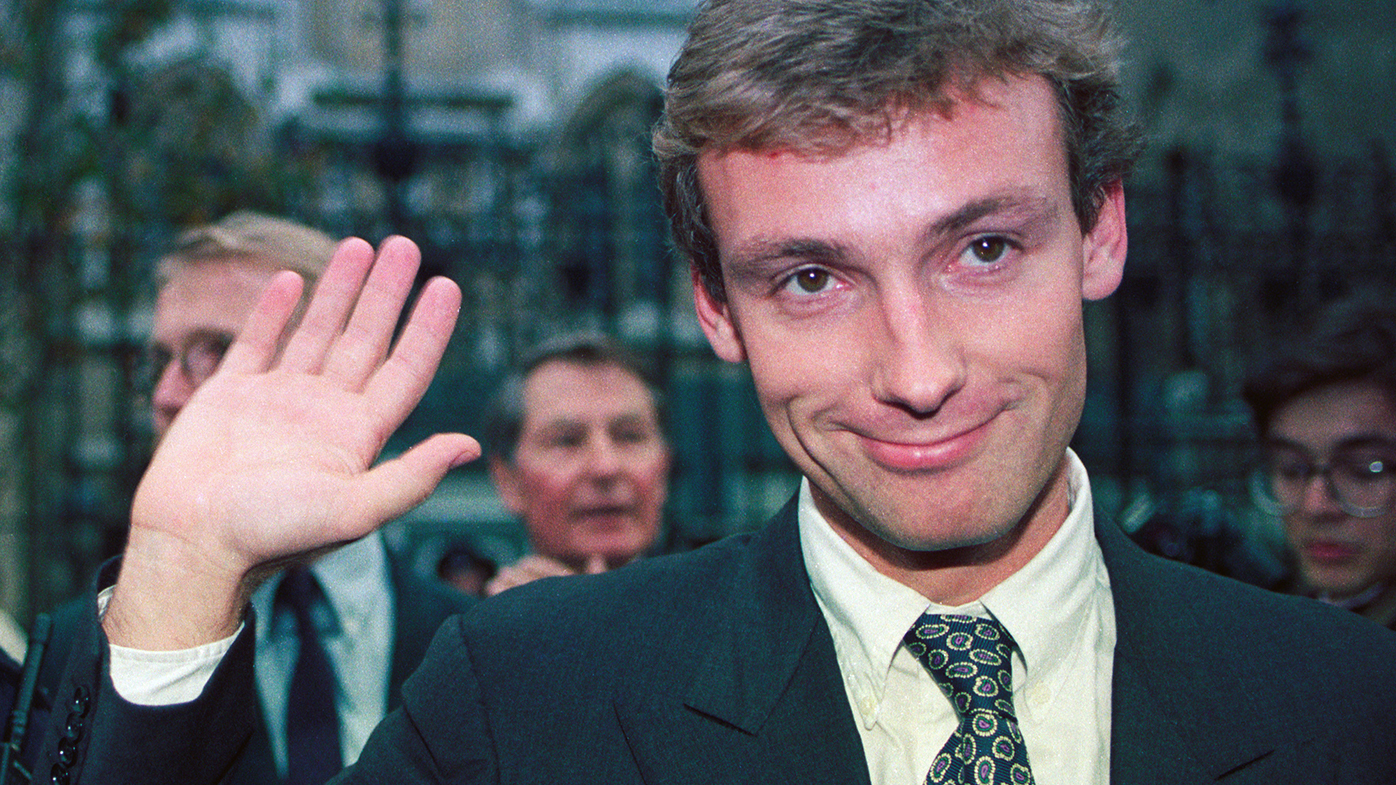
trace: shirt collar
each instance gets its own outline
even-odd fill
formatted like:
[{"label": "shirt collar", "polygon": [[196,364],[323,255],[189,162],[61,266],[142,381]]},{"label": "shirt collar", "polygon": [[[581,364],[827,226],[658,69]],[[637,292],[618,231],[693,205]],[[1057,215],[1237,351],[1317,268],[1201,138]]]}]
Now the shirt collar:
[{"label": "shirt collar", "polygon": [[1063,660],[1060,654],[1087,621],[1091,598],[1106,574],[1094,536],[1091,491],[1084,467],[1070,449],[1066,456],[1071,503],[1066,521],[1037,555],[1018,571],[973,603],[953,609],[930,602],[912,589],[878,572],[838,535],[815,507],[807,478],[802,481],[797,515],[803,553],[813,592],[827,620],[846,676],[862,683],[854,687],[871,691],[873,699],[880,700],[891,664],[906,631],[926,611],[996,617],[1018,644],[1029,677]]},{"label": "shirt collar", "polygon": [[[385,547],[380,533],[374,533],[344,546],[314,561],[310,568],[328,599],[330,629],[351,639],[357,638],[371,621],[373,612],[380,602],[389,601],[384,587],[388,585],[389,577]],[[259,619],[266,620],[256,626],[259,640],[264,640],[279,622],[273,615],[273,602],[283,574],[277,574],[254,593],[251,603]],[[288,613],[286,622],[291,623]]]},{"label": "shirt collar", "polygon": [[1098,593],[1108,588],[1108,580],[1099,547],[1094,535],[1093,502],[1086,470],[1074,452],[1068,450],[1066,454],[1070,509],[1061,527],[1037,555],[1019,570],[981,597],[980,602],[1006,628],[1017,644],[1025,663],[1028,680],[1045,675],[1049,669],[1067,663],[1066,655],[1086,624]]}]

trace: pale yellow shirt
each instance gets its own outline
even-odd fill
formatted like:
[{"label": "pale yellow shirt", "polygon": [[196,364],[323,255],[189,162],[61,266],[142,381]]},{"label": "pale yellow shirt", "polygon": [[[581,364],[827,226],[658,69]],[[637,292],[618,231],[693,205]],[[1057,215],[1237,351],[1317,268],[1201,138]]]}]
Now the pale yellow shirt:
[{"label": "pale yellow shirt", "polygon": [[924,611],[996,617],[1020,646],[1013,663],[1014,702],[1037,785],[1108,785],[1111,682],[1116,623],[1108,577],[1094,533],[1091,494],[1086,472],[1075,454],[1067,451],[1071,508],[1062,527],[1033,560],[974,603],[954,608],[936,605],[907,587],[877,572],[832,529],[814,506],[807,479],[801,486],[798,516],[803,553],[815,596],[831,631],[847,695],[861,737],[873,785],[922,785],[933,759],[959,723],[953,707],[927,671],[902,645],[902,636]]}]

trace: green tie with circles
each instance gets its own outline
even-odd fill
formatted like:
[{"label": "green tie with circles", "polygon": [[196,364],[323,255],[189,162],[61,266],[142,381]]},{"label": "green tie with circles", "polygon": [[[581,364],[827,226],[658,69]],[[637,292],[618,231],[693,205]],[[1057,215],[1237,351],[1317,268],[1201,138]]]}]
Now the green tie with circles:
[{"label": "green tie with circles", "polygon": [[923,615],[903,637],[908,650],[924,665],[951,700],[960,719],[957,728],[935,758],[925,780],[929,785],[943,783],[967,785],[1031,785],[1034,781],[1012,703],[1011,660],[1015,644],[1004,628],[994,619],[928,613]]}]

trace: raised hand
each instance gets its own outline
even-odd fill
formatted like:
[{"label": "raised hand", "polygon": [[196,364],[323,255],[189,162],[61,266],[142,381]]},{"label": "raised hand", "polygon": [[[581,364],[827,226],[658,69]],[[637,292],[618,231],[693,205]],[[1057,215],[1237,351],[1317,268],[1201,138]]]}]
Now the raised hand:
[{"label": "raised hand", "polygon": [[248,595],[265,575],[280,565],[365,535],[424,500],[450,468],[479,457],[479,444],[463,434],[437,434],[393,460],[374,465],[382,446],[420,400],[436,370],[459,311],[460,293],[455,284],[441,277],[427,283],[395,347],[390,342],[420,261],[413,243],[396,236],[385,241],[378,255],[361,239],[342,242],[296,330],[283,336],[302,290],[299,277],[289,272],[275,276],[215,375],[200,387],[164,436],[135,496],[130,537],[119,578],[103,623],[111,642],[143,649],[185,648],[226,637],[236,628]]}]

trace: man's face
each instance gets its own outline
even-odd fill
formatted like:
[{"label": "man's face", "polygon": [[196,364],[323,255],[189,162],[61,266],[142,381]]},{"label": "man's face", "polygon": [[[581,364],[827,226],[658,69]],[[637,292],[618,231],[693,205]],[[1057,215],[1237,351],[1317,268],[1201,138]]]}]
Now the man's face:
[{"label": "man's face", "polygon": [[491,473],[505,506],[522,518],[535,551],[581,570],[597,556],[610,568],[620,566],[644,552],[657,538],[667,489],[669,453],[659,426],[654,398],[644,383],[626,369],[613,365],[589,365],[560,360],[542,363],[526,378],[523,391],[523,424],[513,461],[493,459]]},{"label": "man's face", "polygon": [[1081,299],[1107,296],[1119,283],[1124,255],[1123,195],[1113,188],[1093,233],[1084,237],[1072,209],[1063,142],[1053,91],[1037,77],[980,83],[981,101],[957,100],[951,113],[911,116],[886,140],[873,140],[834,157],[814,158],[787,151],[705,153],[699,160],[700,179],[719,248],[728,301],[717,302],[695,284],[700,321],[721,358],[749,363],[761,405],[778,440],[812,483],[816,504],[840,533],[881,571],[901,579],[928,559],[966,567],[942,597],[978,596],[1030,558],[1063,521],[1068,505],[1062,459],[1084,403],[1085,365]]},{"label": "man's face", "polygon": [[[1391,485],[1390,467],[1396,460],[1396,408],[1381,390],[1369,384],[1353,383],[1322,387],[1297,397],[1278,409],[1272,418],[1267,439],[1272,466],[1329,464],[1334,472],[1371,466],[1372,461],[1380,461],[1387,470],[1385,479],[1368,481]],[[1344,512],[1325,481],[1313,476],[1304,484],[1297,505],[1283,517],[1288,544],[1297,559],[1303,578],[1316,589],[1339,598],[1355,595],[1376,584],[1396,576],[1396,511],[1386,510],[1372,517],[1358,517]]]},{"label": "man's face", "polygon": [[158,293],[150,348],[155,360],[155,384],[152,394],[152,410],[157,436],[162,436],[194,391],[210,374],[241,327],[272,274],[270,270],[238,261],[210,261],[179,266]]}]

